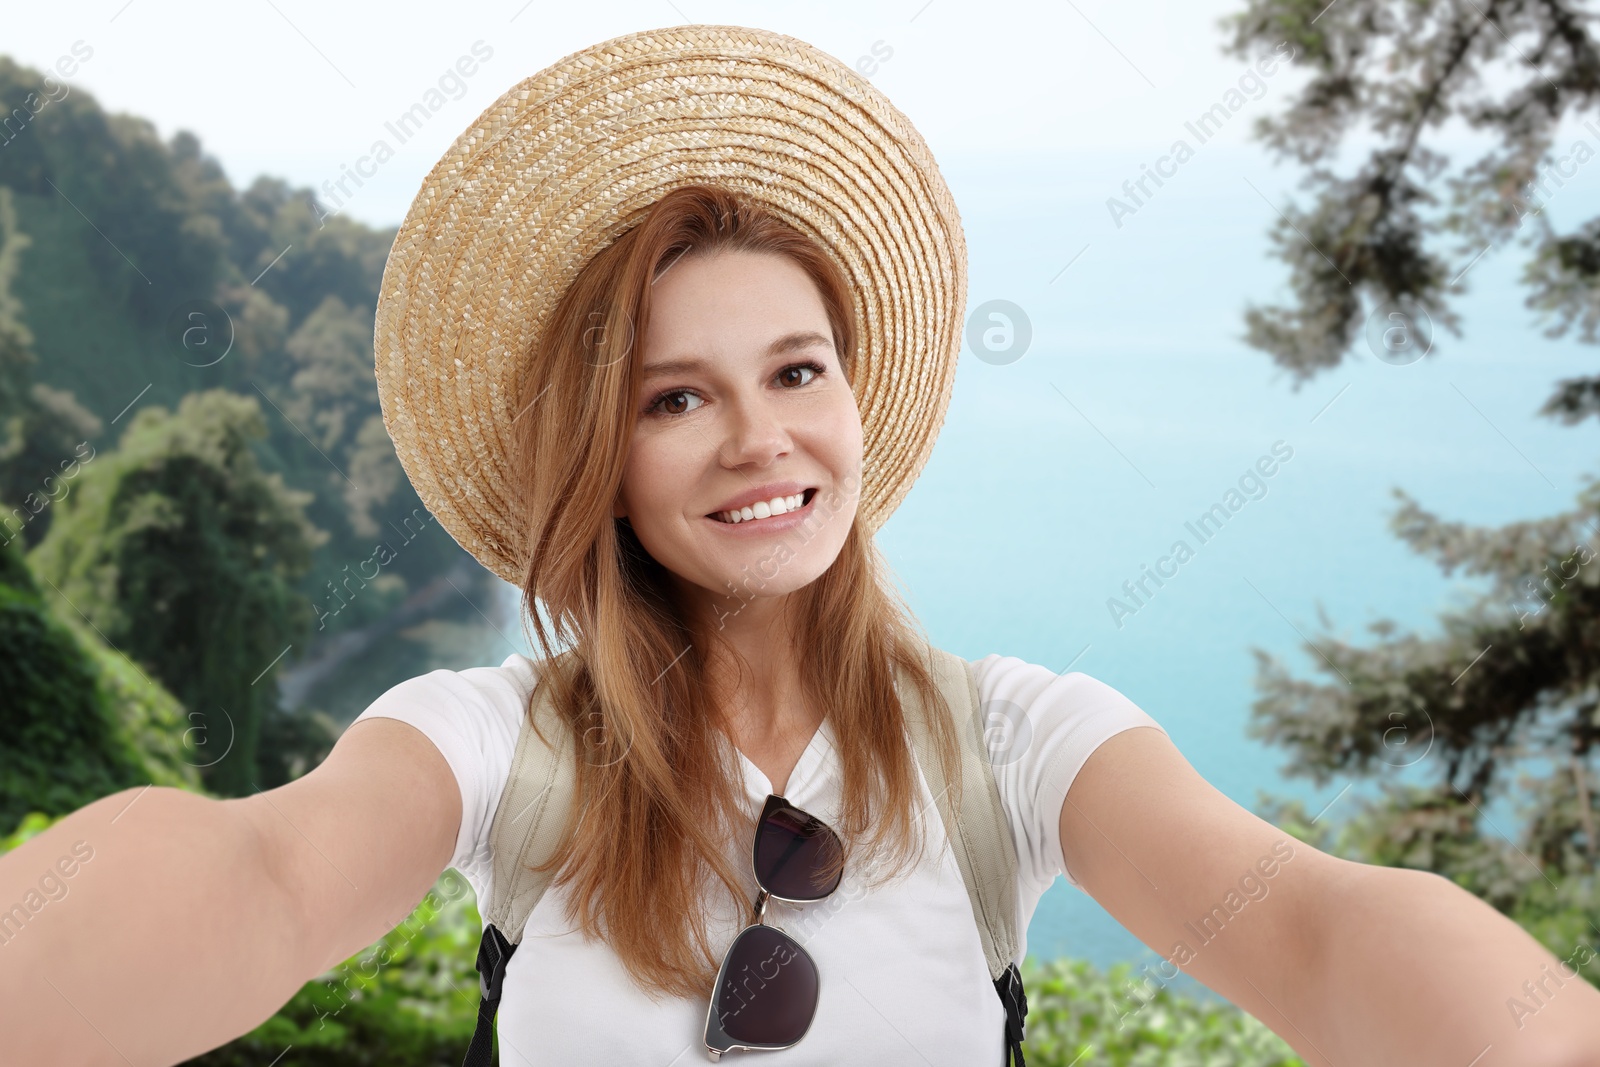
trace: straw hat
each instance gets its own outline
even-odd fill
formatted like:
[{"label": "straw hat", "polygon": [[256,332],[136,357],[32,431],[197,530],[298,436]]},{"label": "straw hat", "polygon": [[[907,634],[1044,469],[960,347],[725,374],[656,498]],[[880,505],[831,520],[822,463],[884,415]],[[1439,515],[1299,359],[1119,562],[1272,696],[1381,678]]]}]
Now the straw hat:
[{"label": "straw hat", "polygon": [[464,131],[427,175],[400,228],[384,270],[374,328],[376,375],[384,420],[401,463],[423,503],[458,542],[495,574],[518,585],[525,567],[516,555],[522,529],[510,462],[520,373],[546,316],[586,261],[639,219],[648,206],[675,187],[704,181],[730,187],[763,205],[830,251],[850,284],[862,335],[852,385],[863,421],[864,453],[859,519],[875,532],[904,497],[930,454],[947,409],[961,343],[966,289],[966,250],[958,211],[923,139],[882,93],[843,63],[796,38],[756,28],[691,24],[625,35],[576,52],[507,90]]}]

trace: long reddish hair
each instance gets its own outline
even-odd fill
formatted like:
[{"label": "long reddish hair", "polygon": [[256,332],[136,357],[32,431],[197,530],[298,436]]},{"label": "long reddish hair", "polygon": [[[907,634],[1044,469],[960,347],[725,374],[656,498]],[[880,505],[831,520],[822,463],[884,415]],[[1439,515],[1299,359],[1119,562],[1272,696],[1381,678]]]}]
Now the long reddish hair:
[{"label": "long reddish hair", "polygon": [[[649,319],[652,281],[678,259],[734,250],[787,256],[804,270],[822,295],[845,380],[853,382],[858,340],[854,309],[843,272],[819,244],[745,196],[721,187],[692,184],[666,193],[638,222],[588,261],[550,314],[521,381],[515,459],[523,519],[524,599],[524,620],[545,655],[539,675],[578,747],[578,795],[564,845],[549,863],[569,895],[568,922],[611,945],[634,980],[652,996],[709,997],[725,946],[707,937],[705,891],[720,886],[747,914],[756,891],[748,864],[729,864],[730,843],[747,850],[754,831],[724,713],[709,697],[707,666],[715,643],[739,661],[717,628],[696,627],[677,603],[665,569],[647,554],[627,522],[610,515],[621,484],[638,406],[643,336]],[[826,571],[792,596],[791,630],[806,651],[802,682],[807,706],[826,709],[843,765],[842,815],[835,827],[846,844],[846,866],[868,885],[880,884],[923,859],[918,779],[894,682],[896,668],[930,706],[948,712],[919,652],[927,638],[889,581],[889,568],[858,521],[852,521],[841,551]],[[946,713],[936,715],[933,736],[953,794],[959,794],[958,742]],[[569,647],[568,670],[550,660]]]}]

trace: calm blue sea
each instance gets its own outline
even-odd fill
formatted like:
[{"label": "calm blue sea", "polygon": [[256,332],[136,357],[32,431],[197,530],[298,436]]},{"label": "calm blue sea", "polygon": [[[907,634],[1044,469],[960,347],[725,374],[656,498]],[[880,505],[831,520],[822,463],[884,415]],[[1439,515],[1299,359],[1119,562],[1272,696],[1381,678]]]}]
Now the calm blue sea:
[{"label": "calm blue sea", "polygon": [[[940,161],[962,212],[969,249],[969,307],[1007,299],[1024,310],[1033,338],[1022,359],[1001,366],[964,351],[946,424],[925,473],[878,536],[908,598],[938,644],[973,659],[997,651],[1065,671],[1069,664],[1116,687],[1156,717],[1203,776],[1240,804],[1252,808],[1260,791],[1302,796],[1316,812],[1346,783],[1319,788],[1281,777],[1282,754],[1245,739],[1257,647],[1312,675],[1296,629],[1315,635],[1319,605],[1346,639],[1362,639],[1367,623],[1385,617],[1419,628],[1471,590],[1407,551],[1386,529],[1397,487],[1446,518],[1493,524],[1564,510],[1594,463],[1594,428],[1564,428],[1534,414],[1557,378],[1593,369],[1594,349],[1545,338],[1516,285],[1523,250],[1492,248],[1467,271],[1461,339],[1438,326],[1427,358],[1403,367],[1381,362],[1366,351],[1297,390],[1267,356],[1242,344],[1244,308],[1285,297],[1286,268],[1269,254],[1268,227],[1291,197],[1294,173],[1268,168],[1255,151],[1209,144],[1118,229],[1104,203],[1154,155],[1095,153],[1023,161],[1016,155]],[[1028,931],[1031,954],[1085,956],[1101,964],[1155,958],[1089,897],[1059,881],[1044,897]],[[1220,531],[1203,545],[1186,528],[1279,441],[1293,453]],[[1120,628],[1106,602],[1182,538],[1196,551]],[[1547,209],[1560,226],[1593,215],[1600,203],[1592,173],[1568,185]],[[1351,790],[1324,817],[1336,821],[1359,791]]]}]

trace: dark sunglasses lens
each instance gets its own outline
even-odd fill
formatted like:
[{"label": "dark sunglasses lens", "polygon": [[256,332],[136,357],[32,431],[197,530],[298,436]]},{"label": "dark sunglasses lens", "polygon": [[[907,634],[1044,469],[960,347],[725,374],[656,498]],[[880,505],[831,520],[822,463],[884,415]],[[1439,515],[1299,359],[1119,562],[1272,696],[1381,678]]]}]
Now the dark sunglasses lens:
[{"label": "dark sunglasses lens", "polygon": [[842,877],[842,845],[834,831],[822,822],[791,806],[779,806],[768,810],[758,827],[754,858],[757,877],[772,895],[792,900],[803,901],[820,899],[835,891]]},{"label": "dark sunglasses lens", "polygon": [[765,925],[751,925],[742,932],[729,951],[716,994],[716,1011],[725,1033],[736,1042],[757,1045],[787,1046],[799,1041],[814,1018],[818,997],[818,976],[813,962],[798,944],[781,931]]}]

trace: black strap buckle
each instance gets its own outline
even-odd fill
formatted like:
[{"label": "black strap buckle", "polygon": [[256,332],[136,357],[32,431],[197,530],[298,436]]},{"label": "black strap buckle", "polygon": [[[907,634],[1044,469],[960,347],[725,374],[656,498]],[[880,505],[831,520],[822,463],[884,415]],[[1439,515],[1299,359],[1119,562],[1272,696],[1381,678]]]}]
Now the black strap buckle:
[{"label": "black strap buckle", "polygon": [[518,946],[510,943],[492,923],[485,927],[480,943],[475,966],[480,975],[480,994],[485,1001],[499,1002],[507,963]]},{"label": "black strap buckle", "polygon": [[1024,1037],[1024,1021],[1028,1010],[1026,996],[1018,967],[1012,961],[1000,977],[994,980],[994,986],[1006,1010],[1006,1039],[1008,1047],[1008,1058],[1014,1058],[1017,1067],[1025,1067],[1021,1045]]},{"label": "black strap buckle", "polygon": [[506,965],[518,945],[509,942],[495,926],[491,924],[486,926],[481,939],[475,966],[480,975],[480,1001],[476,1026],[471,1042],[463,1062],[463,1067],[491,1067],[494,1060],[493,1052],[494,1021],[501,994]]}]

